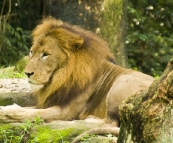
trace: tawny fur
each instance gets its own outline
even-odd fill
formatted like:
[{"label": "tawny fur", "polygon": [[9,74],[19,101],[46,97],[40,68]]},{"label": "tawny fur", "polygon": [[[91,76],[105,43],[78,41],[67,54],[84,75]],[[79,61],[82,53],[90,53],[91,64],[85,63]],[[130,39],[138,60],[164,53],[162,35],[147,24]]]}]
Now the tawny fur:
[{"label": "tawny fur", "polygon": [[119,107],[124,99],[141,90],[145,89],[153,82],[153,78],[145,74],[115,65],[113,57],[105,41],[94,34],[90,32],[55,19],[51,18],[47,18],[42,21],[41,24],[36,27],[32,34],[33,38],[33,44],[30,51],[30,60],[25,69],[25,73],[28,75],[28,79],[34,90],[33,92],[37,99],[37,105],[35,109],[31,109],[23,108],[17,105],[8,106],[0,108],[0,120],[4,122],[21,122],[28,118],[32,119],[38,115],[43,119],[47,121],[58,120],[65,120],[84,119],[91,115],[102,118],[102,119],[106,118],[108,122],[113,122],[115,126],[119,126]]}]

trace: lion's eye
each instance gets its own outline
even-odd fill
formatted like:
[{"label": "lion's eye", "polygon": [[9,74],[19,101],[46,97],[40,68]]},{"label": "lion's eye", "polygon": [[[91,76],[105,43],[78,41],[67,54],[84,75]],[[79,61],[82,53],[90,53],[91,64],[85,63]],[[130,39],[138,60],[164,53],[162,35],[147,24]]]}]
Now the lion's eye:
[{"label": "lion's eye", "polygon": [[47,59],[49,55],[48,53],[43,53],[42,56],[43,59]]},{"label": "lion's eye", "polygon": [[48,56],[50,54],[44,53],[43,52],[43,56]]}]

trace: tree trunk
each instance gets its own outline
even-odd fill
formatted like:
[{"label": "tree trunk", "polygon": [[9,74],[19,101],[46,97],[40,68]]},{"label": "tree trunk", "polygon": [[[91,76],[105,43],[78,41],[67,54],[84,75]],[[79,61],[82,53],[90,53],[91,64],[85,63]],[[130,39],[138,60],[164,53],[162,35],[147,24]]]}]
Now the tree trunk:
[{"label": "tree trunk", "polygon": [[126,24],[125,26],[126,20],[126,14],[127,0],[105,0],[104,3],[104,9],[102,13],[101,28],[101,34],[103,38],[107,40],[112,51],[114,55],[116,60],[116,64],[117,64],[123,67],[128,67],[128,63],[127,52],[125,44],[126,28]]},{"label": "tree trunk", "polygon": [[94,32],[104,38],[109,44],[109,46],[111,50],[115,56],[116,62],[119,66],[127,67],[127,53],[125,47],[125,36],[126,4],[127,0],[87,0],[83,1],[79,0],[73,1],[75,0],[71,0],[61,1],[54,0],[50,1],[52,2],[50,7],[51,15],[65,22],[68,22],[75,25],[80,25],[81,27]]},{"label": "tree trunk", "polygon": [[173,57],[172,57],[167,66],[167,67],[162,75],[159,80],[157,80],[150,86],[148,90],[138,92],[123,103],[123,104],[120,108],[121,124],[120,135],[119,133],[118,143],[172,143],[173,141],[172,134],[173,136]]},{"label": "tree trunk", "polygon": [[80,25],[81,27],[91,31],[96,32],[98,27],[100,27],[100,18],[102,11],[103,4],[103,0],[102,1],[98,0],[82,0],[84,1],[78,0],[52,0],[51,3],[52,1],[50,8],[50,12],[52,16],[65,22],[69,22],[71,24],[76,25]]}]

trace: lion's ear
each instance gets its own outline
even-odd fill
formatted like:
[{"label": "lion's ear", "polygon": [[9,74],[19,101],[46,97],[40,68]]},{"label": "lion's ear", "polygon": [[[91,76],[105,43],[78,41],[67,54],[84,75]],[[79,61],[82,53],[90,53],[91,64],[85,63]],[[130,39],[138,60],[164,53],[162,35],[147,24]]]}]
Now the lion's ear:
[{"label": "lion's ear", "polygon": [[53,30],[52,31],[50,34],[50,35],[54,35],[57,38],[58,42],[59,43],[61,47],[72,50],[76,50],[81,48],[84,43],[84,39],[79,35],[70,31],[66,29],[60,28]]},{"label": "lion's ear", "polygon": [[70,46],[74,49],[80,49],[82,46],[84,42],[84,39],[82,37],[78,36],[77,38],[76,36],[74,40],[73,38],[73,40],[70,45],[72,45]]}]

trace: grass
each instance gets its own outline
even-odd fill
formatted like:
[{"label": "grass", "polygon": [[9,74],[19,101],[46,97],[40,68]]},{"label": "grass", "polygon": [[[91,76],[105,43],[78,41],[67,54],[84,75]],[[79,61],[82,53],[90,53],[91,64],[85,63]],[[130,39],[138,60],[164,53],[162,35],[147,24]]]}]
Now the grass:
[{"label": "grass", "polygon": [[37,142],[37,138],[35,137],[34,139],[30,140],[29,141],[30,135],[30,134],[36,126],[42,124],[43,122],[43,120],[38,117],[40,116],[37,116],[32,123],[31,120],[27,120],[25,123],[20,125],[21,126],[13,127],[1,127],[0,130],[0,142],[7,143],[19,143],[23,142],[28,143],[33,143]]},{"label": "grass", "polygon": [[0,78],[25,78],[26,77],[24,73],[25,72],[22,72],[14,71],[14,67],[10,67],[6,68],[0,68]]},{"label": "grass", "polygon": [[13,126],[8,124],[0,125],[0,142],[7,143],[55,143],[53,142],[62,143],[68,143],[70,142],[65,140],[67,139],[66,137],[70,135],[74,130],[75,129],[57,130],[52,130],[48,127],[44,126],[40,126],[45,122],[38,116],[32,121],[28,119],[26,122],[16,126]]}]

